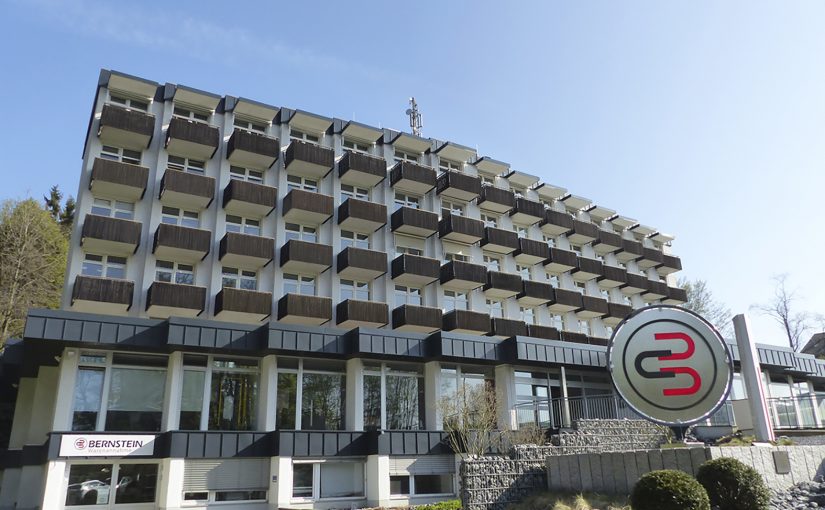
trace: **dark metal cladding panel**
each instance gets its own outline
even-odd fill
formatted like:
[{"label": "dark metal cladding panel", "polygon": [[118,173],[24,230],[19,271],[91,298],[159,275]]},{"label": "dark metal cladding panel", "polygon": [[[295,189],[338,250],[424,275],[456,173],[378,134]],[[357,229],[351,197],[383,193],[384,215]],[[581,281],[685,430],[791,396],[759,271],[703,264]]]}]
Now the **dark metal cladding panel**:
[{"label": "dark metal cladding panel", "polygon": [[657,295],[666,296],[668,295],[668,287],[666,283],[652,280],[647,280],[647,293],[652,293]]},{"label": "dark metal cladding panel", "polygon": [[496,336],[510,337],[517,336],[523,336],[527,335],[527,325],[522,321],[495,317],[491,319],[491,335]]},{"label": "dark metal cladding panel", "polygon": [[485,202],[489,202],[506,206],[509,208],[515,207],[515,197],[512,191],[499,188],[494,186],[486,185],[482,186],[478,202],[479,205]]},{"label": "dark metal cladding panel", "polygon": [[149,288],[147,295],[147,309],[151,306],[161,306],[203,311],[205,305],[206,293],[206,288],[192,285],[175,284],[155,281]]},{"label": "dark metal cladding panel", "polygon": [[403,226],[413,227],[427,231],[431,233],[436,233],[439,229],[439,224],[438,215],[433,212],[416,209],[410,207],[402,206],[391,215],[391,230],[394,231]]},{"label": "dark metal cladding panel", "polygon": [[429,167],[406,161],[402,161],[395,164],[392,168],[390,174],[390,180],[392,187],[402,180],[409,180],[421,183],[435,188],[437,179],[435,170]]},{"label": "dark metal cladding panel", "polygon": [[660,265],[663,263],[663,254],[660,250],[653,248],[643,247],[643,259]]},{"label": "dark metal cladding panel", "polygon": [[602,267],[602,275],[599,279],[599,281],[606,280],[617,282],[627,282],[627,273],[626,269],[621,268],[604,264]]},{"label": "dark metal cladding panel", "polygon": [[272,293],[230,288],[224,287],[217,295],[215,301],[215,313],[217,314],[223,311],[244,312],[267,316],[271,314],[272,300]]},{"label": "dark metal cladding panel", "polygon": [[72,301],[76,300],[95,301],[122,304],[131,307],[134,288],[134,283],[131,281],[108,278],[91,277],[78,275],[75,279],[72,294]]},{"label": "dark metal cladding panel", "polygon": [[383,274],[387,272],[388,266],[387,258],[384,252],[353,247],[346,247],[337,255],[337,270],[340,272],[348,268],[356,268],[379,272]]},{"label": "dark metal cladding panel", "polygon": [[516,232],[498,228],[487,226],[484,229],[483,237],[480,243],[482,247],[489,245],[504,246],[516,251],[519,247],[519,239]]},{"label": "dark metal cladding panel", "polygon": [[338,162],[339,176],[344,177],[350,170],[376,176],[386,177],[387,171],[386,160],[377,157],[353,152],[345,150],[342,159]]},{"label": "dark metal cladding panel", "polygon": [[669,299],[681,301],[682,303],[686,303],[688,299],[686,290],[682,288],[678,287],[668,287],[668,293],[667,295]]},{"label": "dark metal cladding panel", "polygon": [[558,304],[581,308],[583,304],[582,296],[579,292],[571,290],[556,288],[555,293],[554,300],[550,302],[553,304]]},{"label": "dark metal cladding panel", "polygon": [[522,214],[534,218],[536,222],[543,220],[545,217],[545,208],[543,203],[531,200],[521,197],[516,197],[514,209],[510,213],[511,215],[518,214]]},{"label": "dark metal cladding panel", "polygon": [[550,283],[546,282],[530,280],[523,280],[522,292],[518,296],[519,298],[526,297],[550,301],[554,299],[554,288]]},{"label": "dark metal cladding panel", "polygon": [[275,250],[274,238],[231,232],[227,232],[220,242],[219,249],[219,259],[223,259],[226,254],[240,255],[262,259],[268,262],[274,258]]},{"label": "dark metal cladding panel", "polygon": [[338,324],[347,321],[354,321],[383,324],[389,323],[389,315],[388,304],[381,302],[365,301],[352,299],[348,299],[339,303],[336,307],[336,316]]},{"label": "dark metal cladding panel", "polygon": [[567,229],[567,231],[573,230],[574,226],[573,224],[574,218],[569,214],[551,209],[545,209],[544,216],[544,222],[553,225]]},{"label": "dark metal cladding panel", "polygon": [[151,137],[154,132],[155,117],[147,113],[110,104],[104,105],[101,113],[100,124],[101,127],[110,127],[139,134],[145,136]]},{"label": "dark metal cladding panel", "polygon": [[160,194],[161,198],[165,192],[168,191],[207,198],[211,201],[214,197],[215,193],[216,180],[212,177],[190,173],[174,169],[167,169],[161,179]]},{"label": "dark metal cladding panel", "polygon": [[95,158],[93,165],[91,178],[92,182],[96,180],[113,183],[140,189],[145,190],[147,185],[149,169],[142,166],[99,158]]},{"label": "dark metal cladding panel", "polygon": [[314,164],[331,169],[334,167],[334,150],[316,145],[316,144],[305,142],[298,140],[291,140],[289,145],[286,150],[285,159],[285,166],[288,167],[292,161],[301,161]]},{"label": "dark metal cladding panel", "polygon": [[560,340],[559,331],[553,327],[543,326],[532,324],[527,324],[527,336],[535,338],[545,339],[552,340]]},{"label": "dark metal cladding panel", "polygon": [[623,319],[629,315],[632,311],[632,306],[618,303],[610,302],[608,304],[608,316],[620,319]]},{"label": "dark metal cladding panel", "polygon": [[219,144],[220,136],[217,128],[205,123],[181,118],[177,117],[173,117],[170,121],[168,132],[168,138],[183,140],[197,144],[217,148]]},{"label": "dark metal cladding panel", "polygon": [[407,254],[401,254],[392,261],[391,268],[391,275],[393,279],[404,274],[409,274],[423,276],[435,279],[439,278],[440,274],[440,263],[437,259]]},{"label": "dark metal cladding panel", "polygon": [[616,250],[622,247],[622,240],[621,236],[617,233],[608,231],[602,229],[598,229],[597,237],[593,244],[594,247],[603,246],[612,248]]},{"label": "dark metal cladding panel", "polygon": [[138,246],[140,242],[142,224],[139,222],[116,218],[100,216],[93,214],[88,214],[84,217],[81,237],[86,238],[97,239],[128,244]]},{"label": "dark metal cladding panel", "polygon": [[277,202],[277,188],[275,187],[252,182],[244,181],[237,179],[231,179],[224,190],[223,203],[224,208],[232,200],[264,206],[269,208],[270,210],[275,209]]},{"label": "dark metal cladding panel", "polygon": [[566,331],[562,331],[562,339],[567,342],[570,342],[586,344],[588,343],[588,338],[585,334]]},{"label": "dark metal cladding panel", "polygon": [[385,205],[352,198],[348,198],[339,206],[338,215],[338,224],[349,218],[364,220],[382,225],[386,223],[387,219],[387,209]]},{"label": "dark metal cladding panel", "polygon": [[627,239],[622,239],[622,251],[636,256],[637,258],[641,258],[643,253],[642,244],[636,241]]},{"label": "dark metal cladding panel", "polygon": [[521,276],[517,274],[507,273],[496,271],[487,271],[486,283],[483,289],[500,289],[513,292],[517,294],[522,291],[522,280]]},{"label": "dark metal cladding panel", "polygon": [[461,234],[478,239],[484,238],[484,226],[483,221],[450,214],[442,218],[439,224],[439,238],[454,233]]},{"label": "dark metal cladding panel", "polygon": [[549,256],[546,263],[554,263],[561,264],[575,268],[577,265],[577,256],[575,252],[554,247],[549,249]]},{"label": "dark metal cladding panel", "polygon": [[162,246],[187,250],[208,254],[211,242],[211,231],[204,229],[200,229],[162,223],[159,224],[155,234],[154,247]]},{"label": "dark metal cladding panel", "polygon": [[601,261],[587,257],[583,257],[579,256],[577,259],[577,266],[573,269],[572,273],[583,272],[593,274],[601,275],[603,272],[603,265]]},{"label": "dark metal cladding panel", "polygon": [[283,201],[283,210],[282,214],[286,215],[292,209],[300,210],[330,216],[333,214],[333,197],[330,196],[298,189],[294,189],[289,191]]},{"label": "dark metal cladding panel", "polygon": [[677,270],[681,270],[682,266],[680,258],[676,256],[664,254],[662,258],[663,266]]},{"label": "dark metal cladding panel", "polygon": [[285,243],[281,249],[281,253],[280,258],[282,267],[286,263],[292,261],[297,261],[329,267],[332,263],[332,246],[294,239],[291,239]]},{"label": "dark metal cladding panel", "polygon": [[489,315],[480,312],[476,312],[465,310],[453,310],[443,315],[443,330],[450,331],[457,329],[472,331],[477,331],[481,334],[487,334],[491,328]]},{"label": "dark metal cladding panel", "polygon": [[583,307],[582,308],[589,311],[602,314],[602,316],[609,314],[609,310],[608,303],[606,299],[600,297],[590,296],[582,296]]},{"label": "dark metal cladding panel", "polygon": [[442,284],[454,280],[458,280],[476,282],[480,286],[486,283],[487,279],[487,273],[486,266],[480,264],[476,264],[460,261],[451,261],[441,266],[440,274],[441,273],[440,279]]},{"label": "dark metal cladding panel", "polygon": [[270,157],[277,161],[280,150],[279,140],[276,138],[242,129],[235,128],[228,142],[227,149],[227,155],[230,156],[235,150],[239,150]]},{"label": "dark metal cladding panel", "polygon": [[524,238],[519,238],[518,241],[519,245],[514,255],[514,256],[525,255],[547,259],[550,255],[550,248],[547,243],[541,241]]},{"label": "dark metal cladding panel", "polygon": [[622,287],[629,287],[643,289],[648,289],[648,278],[643,275],[633,274],[635,273],[627,273],[626,278],[627,284]]},{"label": "dark metal cladding panel", "polygon": [[440,194],[446,190],[455,189],[478,196],[481,192],[481,181],[479,177],[452,171],[446,171],[437,178],[436,193]]},{"label": "dark metal cladding panel", "polygon": [[575,234],[587,237],[591,239],[597,239],[599,229],[595,224],[582,221],[574,218],[573,221],[573,231]]},{"label": "dark metal cladding panel", "polygon": [[437,329],[442,328],[442,310],[439,308],[410,305],[405,304],[394,309],[392,313],[392,324],[394,329],[404,326],[416,326]]}]

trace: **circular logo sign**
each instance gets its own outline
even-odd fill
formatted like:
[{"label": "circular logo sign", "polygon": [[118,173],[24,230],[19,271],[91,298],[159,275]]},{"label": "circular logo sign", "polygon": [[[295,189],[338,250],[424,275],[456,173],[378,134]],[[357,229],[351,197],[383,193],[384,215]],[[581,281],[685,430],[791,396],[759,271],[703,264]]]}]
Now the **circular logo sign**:
[{"label": "circular logo sign", "polygon": [[655,305],[638,310],[625,319],[615,330],[608,347],[608,366],[616,390],[629,406],[646,418],[664,425],[687,425],[707,418],[722,406],[729,393],[733,374],[732,358],[725,343],[714,327],[696,313],[675,306]]},{"label": "circular logo sign", "polygon": [[82,450],[86,448],[86,440],[83,438],[79,438],[75,440],[74,444],[77,450]]}]

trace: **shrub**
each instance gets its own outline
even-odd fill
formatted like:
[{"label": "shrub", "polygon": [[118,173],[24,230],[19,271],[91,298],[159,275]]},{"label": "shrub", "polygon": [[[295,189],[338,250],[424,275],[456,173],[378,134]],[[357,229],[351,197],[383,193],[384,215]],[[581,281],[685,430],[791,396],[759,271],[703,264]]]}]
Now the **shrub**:
[{"label": "shrub", "polygon": [[414,508],[417,510],[461,510],[461,501],[456,499],[454,500],[450,500],[438,502],[431,504],[415,506]]},{"label": "shrub", "polygon": [[721,510],[767,510],[770,504],[771,494],[760,474],[754,469],[733,458],[723,457],[706,462],[700,466],[696,478],[707,491],[711,504]]},{"label": "shrub", "polygon": [[708,495],[704,488],[692,477],[684,472],[672,470],[660,470],[647,473],[640,478],[632,490],[630,501],[633,510],[710,510],[710,505]]}]

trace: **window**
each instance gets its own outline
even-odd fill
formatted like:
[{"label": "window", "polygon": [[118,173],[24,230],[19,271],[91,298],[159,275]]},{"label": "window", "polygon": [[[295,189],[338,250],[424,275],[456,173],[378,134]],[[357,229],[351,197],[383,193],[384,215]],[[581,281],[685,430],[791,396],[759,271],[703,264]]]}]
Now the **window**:
[{"label": "window", "polygon": [[469,257],[467,255],[451,252],[444,252],[444,258],[446,262],[454,261],[467,262],[469,261]]},{"label": "window", "polygon": [[499,216],[486,213],[481,213],[481,219],[485,226],[486,227],[490,227],[497,228],[498,224]]},{"label": "window", "polygon": [[369,249],[370,245],[370,235],[341,230],[341,246],[342,248],[352,247],[365,249]]},{"label": "window", "polygon": [[402,305],[411,305],[422,306],[422,292],[420,288],[407,287],[399,285],[395,285],[395,306],[398,307]]},{"label": "window", "polygon": [[546,273],[548,282],[554,287],[557,288],[559,287],[559,279],[558,275],[557,275]]},{"label": "window", "polygon": [[[75,464],[70,466],[69,472],[65,506],[96,505],[151,503],[156,501],[156,485],[158,478],[158,463],[129,463],[124,461],[95,464]],[[115,491],[111,488],[114,479]]]},{"label": "window", "polygon": [[499,300],[495,300],[487,299],[486,304],[488,308],[490,316],[498,318],[503,318],[503,303]]},{"label": "window", "polygon": [[517,234],[519,238],[528,238],[528,235],[529,227],[521,225],[514,224],[513,229]]},{"label": "window", "polygon": [[517,264],[516,267],[517,272],[523,279],[528,280],[531,278],[530,267],[525,265]]},{"label": "window", "polygon": [[581,245],[577,245],[570,243],[569,250],[575,252],[578,256],[582,256],[582,247]]},{"label": "window", "polygon": [[340,499],[347,498],[360,498],[364,496],[365,479],[364,462],[327,461],[310,463],[293,461],[293,485],[292,498],[306,500]]},{"label": "window", "polygon": [[318,135],[306,133],[290,127],[290,139],[302,141],[317,144],[320,139]]},{"label": "window", "polygon": [[110,92],[110,97],[109,99],[110,103],[116,104],[124,107],[128,109],[137,110],[145,112],[148,110],[149,103],[145,100],[133,99],[129,97],[115,94]]},{"label": "window", "polygon": [[156,263],[156,272],[155,281],[180,284],[194,285],[194,267],[191,265],[175,263],[176,262],[158,260]]},{"label": "window", "polygon": [[556,245],[556,241],[554,237],[543,235],[543,241],[550,247],[555,247]]},{"label": "window", "polygon": [[137,354],[111,353],[81,353],[74,391],[72,422],[72,431],[160,431],[168,360],[167,356]]},{"label": "window", "polygon": [[442,200],[442,204],[441,213],[442,217],[446,217],[450,215],[463,216],[464,214],[464,205],[460,203],[453,202]]},{"label": "window", "polygon": [[188,158],[171,155],[169,155],[167,166],[170,169],[182,171],[199,175],[204,175],[205,171],[205,162]]},{"label": "window", "polygon": [[483,257],[483,261],[489,271],[501,271],[501,258],[498,256],[488,255],[484,254]]},{"label": "window", "polygon": [[244,119],[240,118],[236,114],[234,121],[234,126],[245,130],[252,131],[260,133],[265,133],[267,128],[267,124]]},{"label": "window", "polygon": [[370,286],[368,282],[362,282],[351,280],[342,280],[340,281],[341,287],[340,294],[340,298],[342,301],[347,299],[364,300],[366,301],[370,299]]},{"label": "window", "polygon": [[345,184],[341,184],[341,191],[342,199],[347,198],[353,198],[361,200],[369,200],[370,192],[369,188],[364,188],[358,187],[351,185]]},{"label": "window", "polygon": [[397,162],[409,161],[410,162],[418,163],[419,159],[419,155],[402,151],[403,150],[395,149],[394,154],[394,160]]},{"label": "window", "polygon": [[368,144],[365,142],[356,141],[351,139],[344,138],[343,143],[343,148],[353,152],[369,154],[370,146],[373,144]]},{"label": "window", "polygon": [[479,174],[481,181],[482,185],[495,186],[495,182],[496,177],[494,175],[481,173]]},{"label": "window", "polygon": [[563,319],[561,315],[553,314],[551,314],[550,319],[550,326],[555,328],[560,331],[563,329]]},{"label": "window", "polygon": [[396,244],[395,249],[396,255],[408,254],[418,256],[423,256],[423,250],[413,247],[407,246],[400,244],[398,238],[396,238]]},{"label": "window", "polygon": [[235,268],[223,267],[222,272],[222,287],[226,287],[247,290],[257,290],[257,276],[255,271],[241,270]]},{"label": "window", "polygon": [[468,293],[449,290],[444,290],[443,311],[448,312],[454,310],[468,310]]},{"label": "window", "polygon": [[283,289],[285,294],[289,293],[312,296],[316,295],[316,280],[314,276],[290,274],[285,273],[283,276],[284,285]]},{"label": "window", "polygon": [[584,320],[583,321],[579,321],[579,332],[586,335],[590,336],[591,332],[591,329],[588,321]]},{"label": "window", "polygon": [[122,279],[125,278],[126,266],[127,258],[108,255],[87,254],[85,255],[81,270],[81,274],[85,276],[101,277]]},{"label": "window", "polygon": [[364,422],[365,429],[396,430],[420,430],[424,428],[424,387],[422,374],[415,371],[402,371],[389,368],[386,364],[365,369],[363,378]]},{"label": "window", "polygon": [[246,181],[259,184],[263,182],[263,172],[236,166],[230,166],[230,179]]},{"label": "window", "polygon": [[194,211],[187,211],[172,207],[164,206],[163,205],[161,222],[166,224],[179,225],[184,227],[195,228],[199,228],[199,213]]},{"label": "window", "polygon": [[256,219],[245,218],[238,216],[226,214],[226,232],[232,232],[260,236],[261,234],[260,221]]},{"label": "window", "polygon": [[536,324],[535,309],[531,307],[520,307],[520,314],[521,320],[527,324]]},{"label": "window", "polygon": [[134,203],[98,198],[94,198],[90,213],[96,215],[131,220],[134,218]]},{"label": "window", "polygon": [[286,235],[286,240],[288,241],[293,239],[311,242],[317,242],[317,228],[299,224],[289,223],[285,223]]},{"label": "window", "polygon": [[408,195],[401,193],[395,193],[394,204],[394,210],[396,210],[403,206],[404,207],[409,207],[415,209],[420,209],[420,197],[416,196]]},{"label": "window", "polygon": [[586,294],[586,286],[584,282],[576,281],[574,281],[574,289],[582,294]]},{"label": "window", "polygon": [[609,300],[609,290],[607,289],[600,288],[599,290],[601,297],[607,300]]},{"label": "window", "polygon": [[173,112],[173,117],[181,118],[190,120],[194,120],[198,121],[207,122],[210,114],[211,113],[206,111],[200,110],[199,111],[183,108],[184,107],[175,106]]},{"label": "window", "polygon": [[286,358],[278,358],[278,365],[276,415],[276,424],[278,429],[323,430],[344,430],[346,383],[346,377],[343,362],[331,361],[297,360]]},{"label": "window", "polygon": [[179,429],[184,430],[235,430],[239,431],[256,430],[259,368],[256,360],[239,358],[229,358],[187,354],[183,358],[184,374]]},{"label": "window", "polygon": [[463,164],[443,159],[439,159],[439,169],[445,172],[450,171],[460,172],[463,166]]},{"label": "window", "polygon": [[613,334],[614,328],[611,326],[604,325],[605,338],[611,338]]},{"label": "window", "polygon": [[511,183],[510,186],[511,191],[513,191],[516,197],[523,197],[526,191],[526,188],[516,185]]},{"label": "window", "polygon": [[138,151],[120,148],[112,146],[103,145],[101,151],[100,157],[104,159],[139,165],[141,161],[142,153]]},{"label": "window", "polygon": [[287,175],[287,184],[288,190],[302,190],[310,192],[318,192],[318,181],[313,179],[308,178],[295,175]]}]

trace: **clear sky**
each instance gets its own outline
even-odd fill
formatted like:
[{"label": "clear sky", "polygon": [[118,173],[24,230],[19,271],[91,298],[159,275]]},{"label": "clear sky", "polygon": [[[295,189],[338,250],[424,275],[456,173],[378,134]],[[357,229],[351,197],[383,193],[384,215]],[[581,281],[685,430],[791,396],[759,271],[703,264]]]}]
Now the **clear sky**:
[{"label": "clear sky", "polygon": [[[121,2],[101,0],[0,1],[2,66],[0,89],[7,121],[0,124],[2,188],[0,198],[40,197],[53,184],[76,194],[83,143],[100,67],[144,77],[386,127],[406,128],[407,97],[416,96],[424,117],[424,135],[477,147],[481,155],[488,155],[677,237],[672,250],[682,257],[685,277],[706,279],[716,296],[738,314],[772,297],[772,274],[788,273],[790,286],[799,290],[798,308],[825,314],[825,240],[822,217],[825,184],[825,1],[683,1],[353,2]],[[753,311],[751,324],[759,342],[784,343],[780,329]]]}]

